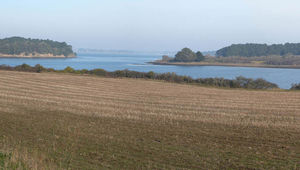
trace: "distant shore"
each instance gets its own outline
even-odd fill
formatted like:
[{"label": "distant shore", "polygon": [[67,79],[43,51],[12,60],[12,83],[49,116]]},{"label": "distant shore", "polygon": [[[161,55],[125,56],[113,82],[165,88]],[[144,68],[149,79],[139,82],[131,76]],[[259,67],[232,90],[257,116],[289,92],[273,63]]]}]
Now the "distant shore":
[{"label": "distant shore", "polygon": [[185,66],[219,66],[236,67],[249,67],[266,68],[277,68],[294,69],[300,69],[300,65],[274,65],[256,64],[252,64],[234,63],[218,63],[200,62],[172,62],[158,61],[155,61],[151,62],[147,62],[147,63],[155,65],[168,65]]},{"label": "distant shore", "polygon": [[33,54],[26,55],[22,53],[22,54],[17,55],[1,54],[0,53],[0,58],[74,58],[77,56],[74,54],[67,56],[61,55],[45,54],[37,54],[33,55]]}]

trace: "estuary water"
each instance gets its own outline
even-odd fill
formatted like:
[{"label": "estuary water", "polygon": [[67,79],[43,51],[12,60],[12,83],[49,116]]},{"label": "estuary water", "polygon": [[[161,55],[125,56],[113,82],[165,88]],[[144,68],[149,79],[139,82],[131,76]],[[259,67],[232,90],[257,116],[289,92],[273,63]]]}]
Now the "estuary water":
[{"label": "estuary water", "polygon": [[214,66],[180,66],[158,65],[147,64],[147,62],[156,60],[161,58],[161,55],[155,54],[127,54],[105,53],[98,54],[78,54],[78,58],[56,59],[34,59],[12,58],[0,58],[0,65],[3,64],[13,66],[19,65],[25,63],[33,66],[40,63],[43,66],[48,68],[63,69],[68,66],[70,66],[76,69],[90,69],[101,68],[108,71],[123,70],[125,69],[143,72],[153,71],[159,73],[170,72],[174,72],[179,75],[186,75],[195,78],[209,78],[222,77],[228,79],[233,79],[238,76],[243,76],[249,78],[261,78],[277,84],[280,88],[289,89],[293,83],[300,83],[300,69],[291,69],[269,68],[236,67]]}]

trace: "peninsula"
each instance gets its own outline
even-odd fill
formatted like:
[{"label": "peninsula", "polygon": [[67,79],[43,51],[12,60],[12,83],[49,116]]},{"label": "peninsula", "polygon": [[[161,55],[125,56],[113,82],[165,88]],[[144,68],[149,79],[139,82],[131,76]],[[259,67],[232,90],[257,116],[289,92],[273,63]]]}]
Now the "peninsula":
[{"label": "peninsula", "polygon": [[32,39],[28,39],[20,37],[12,37],[10,38],[0,39],[0,58],[67,58],[76,57],[76,53],[73,52],[72,47],[72,46],[64,42],[60,42],[49,40]]},{"label": "peninsula", "polygon": [[198,50],[197,54],[188,48],[183,49],[174,56],[176,57],[163,56],[161,60],[154,61],[148,63],[159,65],[169,65],[192,66],[220,66],[243,67],[254,67],[277,68],[295,68],[300,69],[300,44],[285,43],[287,44],[276,44],[272,45],[260,44],[238,44],[223,48],[217,51],[215,56],[208,55],[204,56]]}]

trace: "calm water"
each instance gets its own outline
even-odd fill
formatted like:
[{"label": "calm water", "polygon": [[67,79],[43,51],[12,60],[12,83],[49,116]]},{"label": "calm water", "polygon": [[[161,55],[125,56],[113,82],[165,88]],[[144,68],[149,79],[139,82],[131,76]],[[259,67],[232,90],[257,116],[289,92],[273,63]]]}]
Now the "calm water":
[{"label": "calm water", "polygon": [[161,55],[132,54],[102,54],[79,54],[77,58],[65,59],[8,59],[4,58],[0,59],[0,64],[4,64],[8,65],[13,66],[19,65],[25,63],[33,66],[36,64],[40,64],[48,68],[63,69],[68,66],[70,66],[76,69],[87,69],[102,68],[106,70],[111,71],[127,69],[137,71],[145,72],[152,71],[161,73],[166,72],[174,72],[180,75],[187,75],[196,78],[219,77],[223,77],[228,79],[232,79],[238,76],[243,76],[249,78],[263,78],[271,82],[278,84],[282,88],[286,89],[290,88],[292,83],[300,83],[300,69],[288,69],[266,68],[258,68],[236,67],[210,66],[166,66],[145,64],[147,62],[162,58]]}]

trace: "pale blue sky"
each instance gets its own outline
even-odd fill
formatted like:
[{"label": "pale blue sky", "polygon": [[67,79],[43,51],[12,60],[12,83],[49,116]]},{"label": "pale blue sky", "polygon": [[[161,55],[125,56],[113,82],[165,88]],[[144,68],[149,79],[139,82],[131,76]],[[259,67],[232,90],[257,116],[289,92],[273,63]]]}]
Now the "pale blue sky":
[{"label": "pale blue sky", "polygon": [[178,50],[184,47],[189,47],[195,50],[214,50],[235,43],[243,43],[247,42],[262,43],[273,43],[300,42],[300,0],[1,0],[0,9],[0,38],[15,36],[19,36],[35,38],[47,38],[60,41],[65,41],[76,47],[104,49],[147,50]]}]

